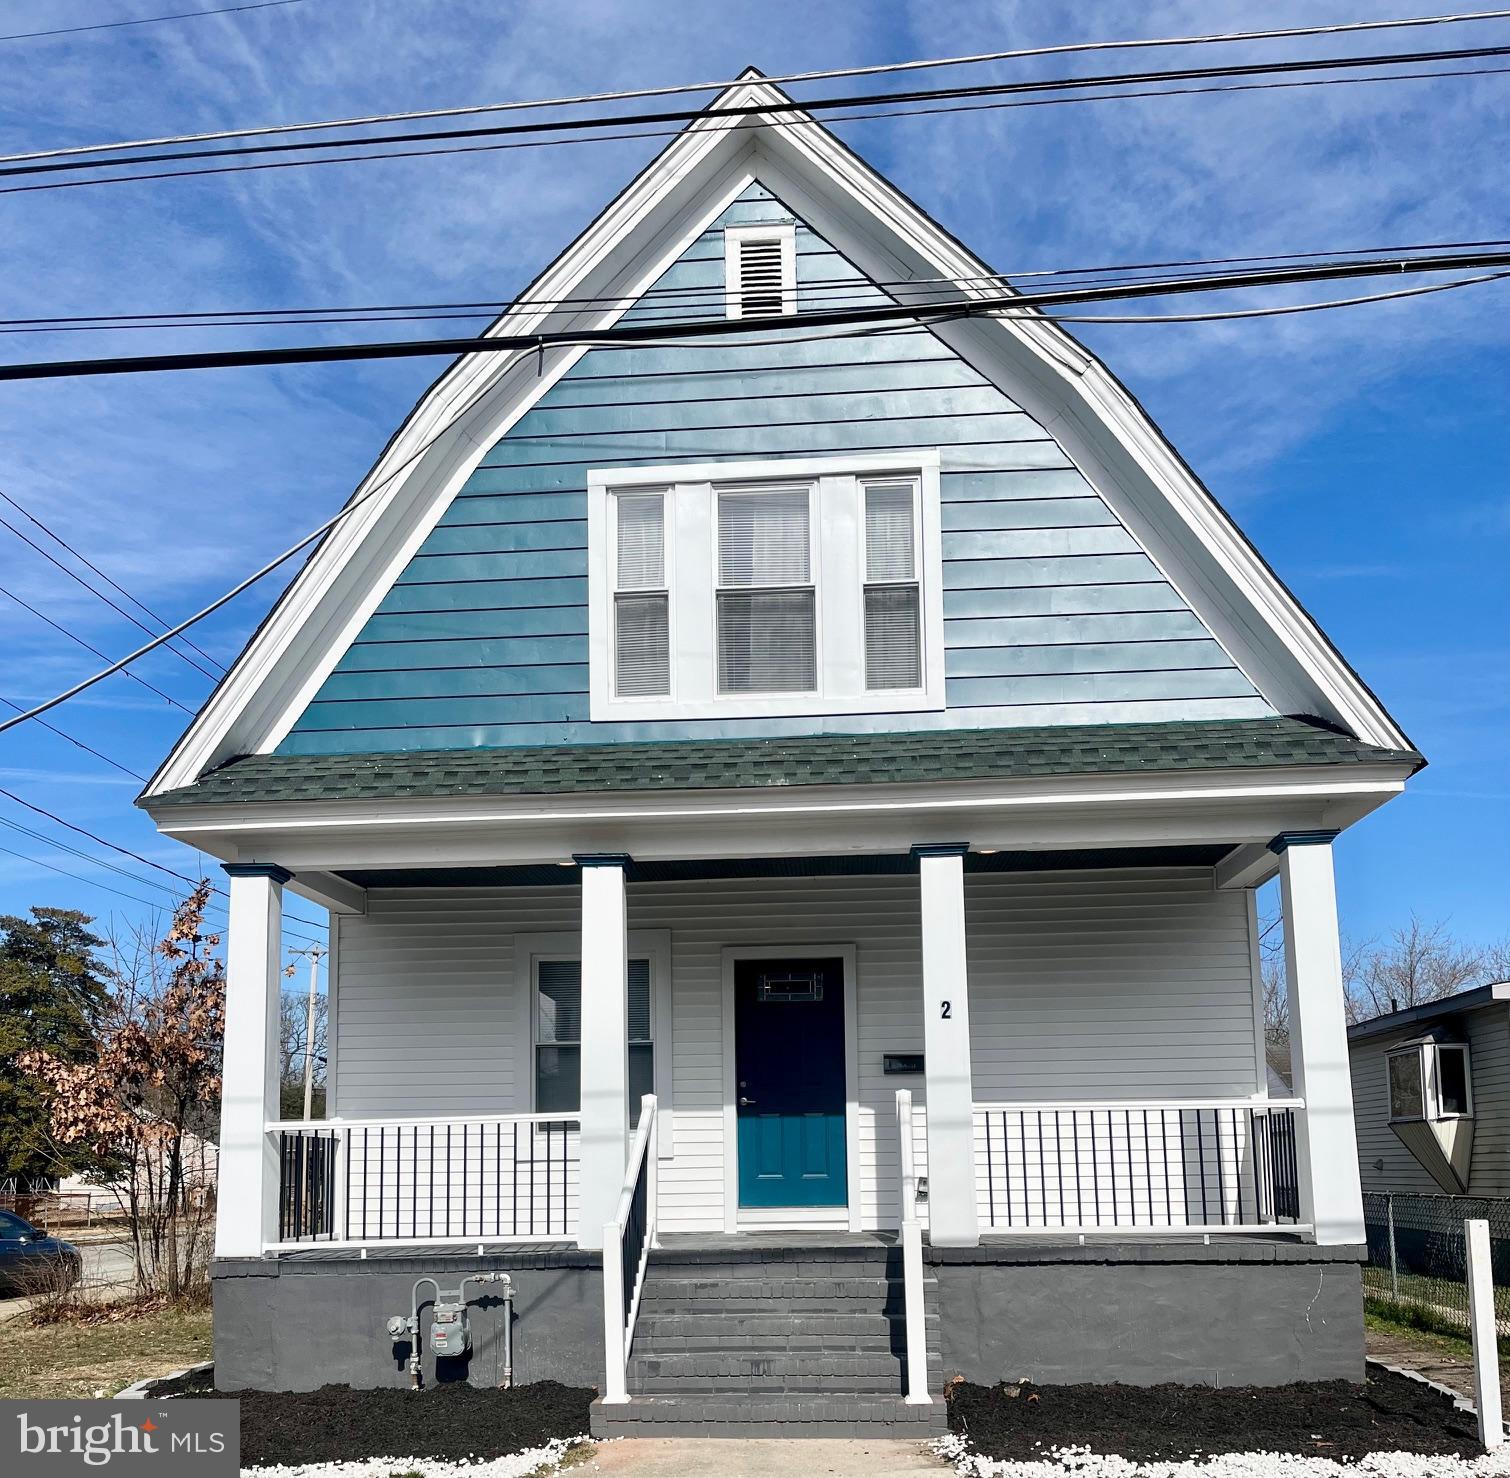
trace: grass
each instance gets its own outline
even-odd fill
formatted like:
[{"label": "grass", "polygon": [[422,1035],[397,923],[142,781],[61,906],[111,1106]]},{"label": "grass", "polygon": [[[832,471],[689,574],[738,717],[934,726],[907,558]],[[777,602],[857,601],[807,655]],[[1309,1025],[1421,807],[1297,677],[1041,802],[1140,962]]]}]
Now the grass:
[{"label": "grass", "polygon": [[1461,1326],[1449,1324],[1431,1310],[1411,1305],[1400,1305],[1366,1296],[1364,1302],[1364,1320],[1366,1328],[1387,1334],[1406,1337],[1438,1354],[1472,1362],[1471,1341],[1462,1335]]},{"label": "grass", "polygon": [[140,1379],[168,1374],[211,1358],[211,1312],[208,1307],[185,1310],[154,1308],[138,1311],[119,1306],[92,1311],[89,1317],[35,1327],[22,1317],[6,1325],[0,1344],[0,1398],[70,1399],[109,1396]]}]

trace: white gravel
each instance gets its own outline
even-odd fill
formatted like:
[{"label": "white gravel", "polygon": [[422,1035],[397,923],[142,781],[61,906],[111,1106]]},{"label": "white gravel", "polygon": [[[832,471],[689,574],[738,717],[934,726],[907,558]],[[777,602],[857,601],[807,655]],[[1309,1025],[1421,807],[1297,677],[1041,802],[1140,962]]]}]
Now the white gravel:
[{"label": "white gravel", "polygon": [[589,1440],[584,1436],[568,1439],[556,1439],[543,1446],[496,1458],[474,1462],[449,1461],[430,1458],[386,1457],[343,1462],[242,1467],[243,1478],[397,1478],[401,1475],[420,1473],[425,1478],[524,1478],[528,1475],[551,1471],[558,1466],[568,1450]]},{"label": "white gravel", "polygon": [[1510,1474],[1510,1446],[1475,1458],[1390,1453],[1372,1454],[1353,1463],[1328,1458],[1260,1452],[1219,1455],[1200,1459],[1138,1463],[1119,1456],[1094,1454],[1087,1448],[1056,1449],[1030,1461],[1003,1461],[972,1454],[963,1439],[950,1435],[931,1445],[935,1454],[951,1464],[960,1478],[1120,1478],[1344,1478],[1481,1478]]}]

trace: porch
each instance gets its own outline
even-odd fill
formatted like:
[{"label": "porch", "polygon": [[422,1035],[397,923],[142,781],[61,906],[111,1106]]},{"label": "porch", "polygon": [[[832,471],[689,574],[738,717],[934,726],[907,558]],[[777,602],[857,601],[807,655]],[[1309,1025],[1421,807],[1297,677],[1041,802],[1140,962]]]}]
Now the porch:
[{"label": "porch", "polygon": [[[365,911],[337,917],[331,976],[330,1119],[301,1123],[258,1117],[255,1167],[221,1215],[221,1256],[262,1256],[307,1248],[601,1246],[620,1194],[638,1096],[657,1100],[653,1219],[666,1235],[897,1232],[910,1210],[934,1247],[971,1246],[982,1240],[1280,1236],[1341,1245],[1359,1241],[1347,1180],[1326,1167],[1352,1164],[1349,1102],[1335,1100],[1341,998],[1328,999],[1327,938],[1336,939],[1329,891],[1286,889],[1290,929],[1301,947],[1292,963],[1292,1019],[1316,1025],[1293,1034],[1297,1093],[1276,1092],[1265,1070],[1251,879],[1225,887],[1218,846],[1022,854],[933,846],[905,855],[645,866],[620,855],[578,858],[575,877],[559,866],[352,873]],[[270,910],[280,884],[272,869],[233,865],[233,893]],[[1330,867],[1328,837],[1268,852],[1275,869]],[[900,1169],[910,1153],[917,1189],[908,1199]],[[898,1123],[897,1089],[911,1102],[911,1129]],[[1317,1086],[1333,1105],[1316,1131]]]}]

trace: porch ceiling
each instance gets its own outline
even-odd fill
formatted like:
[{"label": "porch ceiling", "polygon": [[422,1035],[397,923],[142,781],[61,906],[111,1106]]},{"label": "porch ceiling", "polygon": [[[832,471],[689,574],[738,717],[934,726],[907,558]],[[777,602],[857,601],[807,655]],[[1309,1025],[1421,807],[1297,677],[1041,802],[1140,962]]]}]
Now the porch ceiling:
[{"label": "porch ceiling", "polygon": [[1298,718],[1238,721],[829,735],[782,739],[681,741],[403,753],[395,755],[251,755],[233,760],[190,785],[153,798],[152,810],[219,804],[757,789],[1030,778],[1037,777],[1398,763],[1417,768],[1424,762],[1414,751],[1382,749]]}]

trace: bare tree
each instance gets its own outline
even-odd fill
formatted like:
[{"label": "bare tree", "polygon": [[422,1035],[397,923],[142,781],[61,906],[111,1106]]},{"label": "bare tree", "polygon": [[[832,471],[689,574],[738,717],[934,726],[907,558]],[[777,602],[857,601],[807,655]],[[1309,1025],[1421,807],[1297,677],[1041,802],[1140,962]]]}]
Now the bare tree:
[{"label": "bare tree", "polygon": [[314,1060],[314,1115],[321,1118],[324,1114],[328,1011],[327,997],[322,993],[315,998],[314,1041],[308,1045],[308,998],[306,990],[283,990],[280,1000],[280,1113],[284,1118],[299,1119],[303,1117],[303,1078],[307,1051],[312,1051]]},{"label": "bare tree", "polygon": [[1357,1021],[1435,1001],[1488,979],[1488,952],[1464,944],[1451,935],[1446,920],[1425,922],[1413,913],[1408,923],[1392,930],[1382,943],[1369,941],[1344,955],[1344,985],[1350,1020]]},{"label": "bare tree", "polygon": [[210,885],[201,882],[176,909],[170,929],[154,946],[143,933],[118,941],[114,965],[115,989],[98,1034],[98,1055],[81,1064],[38,1049],[21,1054],[17,1065],[47,1089],[52,1136],[62,1145],[83,1145],[109,1169],[110,1183],[129,1218],[138,1288],[175,1299],[204,1289],[214,1201],[208,1181],[213,1147],[208,1143],[209,1125],[219,1100],[221,1051],[224,1023],[224,974],[213,953],[220,937],[202,932]]}]

